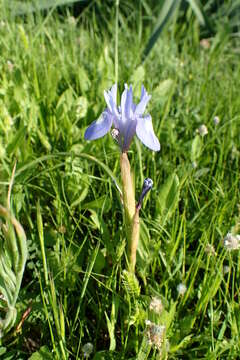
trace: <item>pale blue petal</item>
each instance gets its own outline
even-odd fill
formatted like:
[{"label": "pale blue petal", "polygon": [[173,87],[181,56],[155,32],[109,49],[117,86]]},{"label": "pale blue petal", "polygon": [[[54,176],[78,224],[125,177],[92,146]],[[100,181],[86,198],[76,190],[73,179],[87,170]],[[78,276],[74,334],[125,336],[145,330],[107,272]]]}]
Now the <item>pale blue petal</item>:
[{"label": "pale blue petal", "polygon": [[118,115],[117,102],[117,86],[115,83],[110,90],[106,91],[104,91],[104,97],[108,107],[109,111],[116,116]]},{"label": "pale blue petal", "polygon": [[132,139],[136,132],[136,127],[137,121],[134,119],[130,119],[127,124],[124,135],[124,140],[123,144],[122,149],[123,152],[128,150],[131,143]]},{"label": "pale blue petal", "polygon": [[124,108],[125,114],[125,116],[129,118],[132,116],[133,99],[132,89],[132,85],[130,85],[128,92],[127,90],[127,95],[125,105],[125,110]]},{"label": "pale blue petal", "polygon": [[95,121],[86,129],[84,137],[87,140],[94,140],[103,137],[110,129],[112,125],[113,119],[111,115],[107,112],[103,112],[99,118]]},{"label": "pale blue petal", "polygon": [[148,95],[148,94],[143,85],[142,84],[141,97],[139,104],[136,106],[135,113],[137,115],[142,115],[144,112],[146,108],[147,104],[149,101],[151,97],[151,95]]},{"label": "pale blue petal", "polygon": [[121,110],[122,116],[126,117],[125,116],[125,110],[127,98],[128,92],[128,88],[126,84],[125,83],[125,88],[121,96]]},{"label": "pale blue petal", "polygon": [[147,115],[143,117],[138,117],[137,122],[136,131],[137,137],[141,140],[143,144],[149,148],[154,151],[159,151],[160,149],[160,144],[158,138],[155,136],[152,124],[152,120],[150,115]]}]

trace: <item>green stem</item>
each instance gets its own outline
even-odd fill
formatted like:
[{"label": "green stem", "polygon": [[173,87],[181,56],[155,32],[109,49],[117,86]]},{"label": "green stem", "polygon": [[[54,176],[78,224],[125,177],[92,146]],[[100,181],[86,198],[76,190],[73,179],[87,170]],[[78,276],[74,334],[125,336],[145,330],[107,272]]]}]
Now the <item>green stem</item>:
[{"label": "green stem", "polygon": [[115,26],[115,82],[117,85],[118,81],[118,32],[119,14],[119,4],[120,0],[116,0],[116,9]]},{"label": "green stem", "polygon": [[39,200],[37,203],[37,224],[39,236],[40,241],[41,253],[42,253],[43,267],[44,273],[45,283],[47,286],[49,282],[48,279],[48,273],[46,257],[45,251],[44,240],[43,227],[41,211],[40,206]]}]

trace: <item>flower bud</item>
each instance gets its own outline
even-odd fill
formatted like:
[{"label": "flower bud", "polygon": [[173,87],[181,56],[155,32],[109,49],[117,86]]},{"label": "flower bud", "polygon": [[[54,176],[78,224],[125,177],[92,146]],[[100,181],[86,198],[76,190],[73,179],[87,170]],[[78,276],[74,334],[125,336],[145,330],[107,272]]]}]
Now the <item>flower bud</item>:
[{"label": "flower bud", "polygon": [[137,204],[137,209],[140,209],[142,205],[143,200],[146,195],[151,189],[153,187],[153,183],[152,179],[148,178],[147,177],[144,181],[141,194],[139,198],[139,200]]}]

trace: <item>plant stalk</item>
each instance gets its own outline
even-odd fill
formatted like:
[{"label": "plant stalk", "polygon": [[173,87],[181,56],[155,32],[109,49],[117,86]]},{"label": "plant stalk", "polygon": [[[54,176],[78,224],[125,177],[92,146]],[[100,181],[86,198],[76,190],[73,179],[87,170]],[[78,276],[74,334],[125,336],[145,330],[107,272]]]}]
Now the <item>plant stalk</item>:
[{"label": "plant stalk", "polygon": [[136,209],[135,200],[135,194],[133,180],[131,172],[130,164],[128,158],[127,153],[122,153],[120,157],[120,162],[122,182],[123,198],[125,217],[126,233],[128,244],[128,255],[129,267],[131,271],[135,272],[136,259],[136,255],[139,237],[139,209]]}]

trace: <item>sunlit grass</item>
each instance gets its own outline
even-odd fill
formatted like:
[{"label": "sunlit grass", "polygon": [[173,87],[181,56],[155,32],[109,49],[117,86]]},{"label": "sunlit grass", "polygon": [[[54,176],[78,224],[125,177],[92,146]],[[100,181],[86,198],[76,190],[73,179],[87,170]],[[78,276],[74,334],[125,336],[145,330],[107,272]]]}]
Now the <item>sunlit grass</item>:
[{"label": "sunlit grass", "polygon": [[[132,144],[129,158],[135,171],[136,193],[140,194],[143,178],[152,177],[155,187],[145,202],[142,211],[141,242],[137,262],[136,279],[124,271],[126,259],[121,199],[114,182],[120,182],[119,152],[110,135],[93,142],[83,141],[84,130],[104,109],[103,91],[113,84],[115,77],[114,11],[104,20],[102,29],[93,11],[83,15],[78,21],[68,14],[49,13],[44,17],[38,14],[23,18],[3,17],[0,23],[0,107],[1,203],[6,204],[8,186],[15,160],[17,164],[11,199],[13,212],[27,233],[29,256],[18,303],[18,323],[28,307],[33,307],[20,332],[6,335],[0,350],[2,359],[27,359],[36,351],[41,359],[83,359],[83,344],[90,342],[94,345],[92,359],[159,359],[159,351],[147,343],[146,319],[166,327],[166,338],[163,344],[169,359],[222,359],[237,358],[239,351],[239,251],[225,251],[222,241],[227,232],[239,232],[239,165],[240,99],[239,57],[235,50],[238,44],[221,29],[210,42],[210,49],[204,49],[200,44],[199,29],[195,21],[189,23],[189,30],[177,43],[174,39],[174,26],[163,34],[145,62],[141,64],[141,54],[151,28],[142,26],[140,12],[134,18],[134,8],[126,6],[128,16],[120,6],[118,63],[119,93],[125,82],[132,83],[139,97],[142,82],[152,97],[149,108],[156,133],[161,141],[161,153],[153,153],[137,141]],[[150,300],[155,296],[162,300],[164,311],[159,315],[149,310]],[[202,137],[197,131],[201,124],[206,124],[209,133]],[[186,292],[181,297],[176,289],[179,284],[186,284]],[[214,125],[214,116],[219,116],[220,124]]]}]

